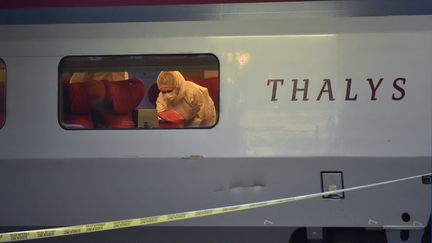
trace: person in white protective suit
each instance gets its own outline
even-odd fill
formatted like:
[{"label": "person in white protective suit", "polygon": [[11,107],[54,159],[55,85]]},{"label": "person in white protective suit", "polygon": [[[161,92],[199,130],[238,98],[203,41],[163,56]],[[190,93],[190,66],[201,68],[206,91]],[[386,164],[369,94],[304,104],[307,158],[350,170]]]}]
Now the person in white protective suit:
[{"label": "person in white protective suit", "polygon": [[172,109],[181,115],[185,121],[185,126],[193,127],[202,126],[213,126],[216,122],[216,112],[214,103],[209,94],[207,88],[198,85],[193,82],[184,80],[185,79],[179,71],[161,71],[157,79],[158,88],[160,92],[156,102],[156,106],[157,112],[160,112]]}]

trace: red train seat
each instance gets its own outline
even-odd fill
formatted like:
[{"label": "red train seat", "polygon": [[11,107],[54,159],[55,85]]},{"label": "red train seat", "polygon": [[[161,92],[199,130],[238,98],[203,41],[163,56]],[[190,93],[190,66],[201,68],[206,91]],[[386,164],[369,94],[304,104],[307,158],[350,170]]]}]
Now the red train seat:
[{"label": "red train seat", "polygon": [[136,79],[128,79],[130,80],[118,81],[104,81],[106,92],[105,109],[102,113],[102,122],[106,128],[132,128],[136,127],[132,114],[143,98],[145,94],[145,86],[142,80]]},{"label": "red train seat", "polygon": [[202,80],[194,80],[195,83],[199,85],[208,89],[209,94],[215,105],[217,111],[219,106],[218,102],[219,102],[218,83],[218,78],[214,77],[215,78],[209,78]]},{"label": "red train seat", "polygon": [[102,101],[105,97],[106,91],[103,82],[98,80],[90,80],[83,82],[77,83],[73,83],[65,85],[65,109],[63,121],[63,125],[69,128],[93,128],[94,126],[93,121],[91,115],[91,111],[94,106]]},{"label": "red train seat", "polygon": [[6,89],[5,83],[1,82],[0,83],[0,126],[1,128],[4,124],[5,120],[6,99],[5,95],[6,91],[5,89]]}]

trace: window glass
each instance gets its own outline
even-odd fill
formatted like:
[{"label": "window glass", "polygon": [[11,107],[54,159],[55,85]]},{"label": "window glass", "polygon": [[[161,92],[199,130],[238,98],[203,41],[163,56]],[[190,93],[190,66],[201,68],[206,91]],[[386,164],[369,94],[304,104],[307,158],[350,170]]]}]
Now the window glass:
[{"label": "window glass", "polygon": [[2,128],[4,126],[6,117],[6,67],[4,62],[1,58],[0,60],[0,128]]},{"label": "window glass", "polygon": [[60,85],[59,106],[59,120],[62,127],[66,129],[153,129],[176,128],[180,129],[201,128],[212,128],[218,120],[219,94],[219,63],[217,58],[210,54],[188,54],[186,55],[137,55],[97,56],[71,56],[63,58],[59,66],[59,81]]}]

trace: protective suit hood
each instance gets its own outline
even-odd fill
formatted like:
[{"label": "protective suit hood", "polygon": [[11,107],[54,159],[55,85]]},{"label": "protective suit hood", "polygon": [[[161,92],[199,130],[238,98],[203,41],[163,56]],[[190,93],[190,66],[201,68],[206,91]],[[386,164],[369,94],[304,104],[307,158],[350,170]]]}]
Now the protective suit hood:
[{"label": "protective suit hood", "polygon": [[186,81],[182,75],[179,71],[161,71],[158,76],[157,80],[157,84],[159,89],[168,88],[175,88],[176,98],[172,101],[175,102],[185,97],[185,86]]}]

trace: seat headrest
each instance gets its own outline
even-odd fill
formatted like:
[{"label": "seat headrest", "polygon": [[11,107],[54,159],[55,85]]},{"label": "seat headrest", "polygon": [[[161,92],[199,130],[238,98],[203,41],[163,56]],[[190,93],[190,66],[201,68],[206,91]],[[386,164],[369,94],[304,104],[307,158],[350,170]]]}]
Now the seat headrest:
[{"label": "seat headrest", "polygon": [[143,98],[145,94],[145,86],[142,80],[136,79],[128,79],[130,80],[118,81],[104,81],[106,88],[107,93],[106,100],[112,104],[113,111],[117,113],[124,114],[129,113],[135,110],[135,109]]},{"label": "seat headrest", "polygon": [[95,104],[101,101],[105,98],[106,93],[105,88],[103,81],[97,80],[89,80],[84,82],[78,83],[74,83],[68,84],[69,97],[70,107],[72,113],[88,113]]}]

